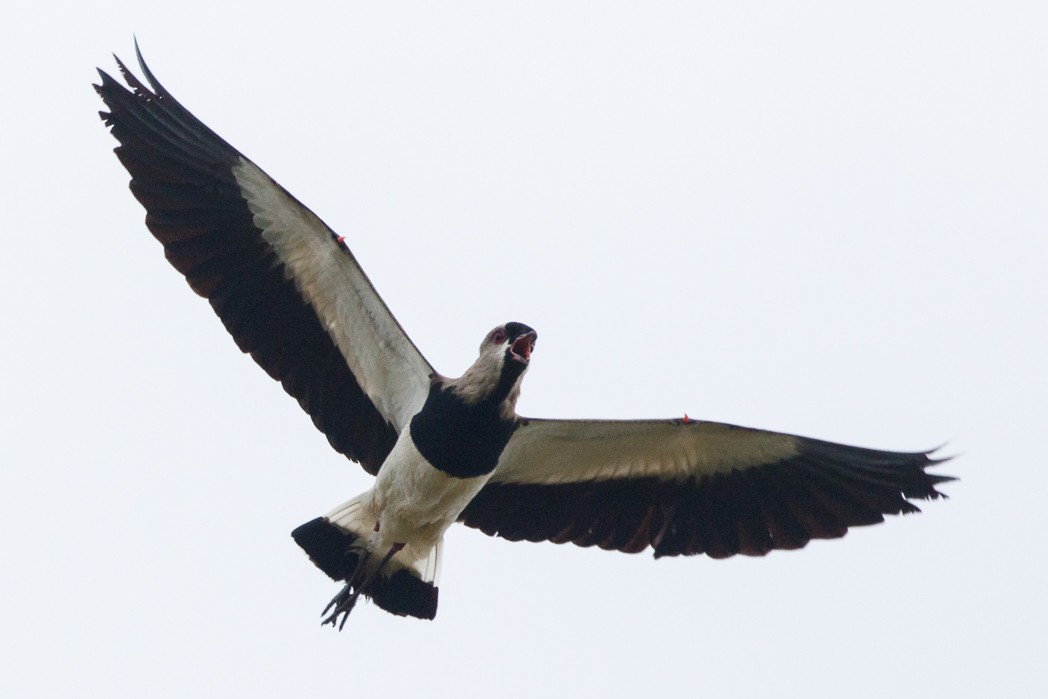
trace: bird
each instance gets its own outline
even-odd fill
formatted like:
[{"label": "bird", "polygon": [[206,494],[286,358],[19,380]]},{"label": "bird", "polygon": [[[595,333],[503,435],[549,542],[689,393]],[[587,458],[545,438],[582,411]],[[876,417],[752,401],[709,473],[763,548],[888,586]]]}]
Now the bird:
[{"label": "bird", "polygon": [[107,108],[98,113],[118,143],[114,152],[130,175],[130,190],[146,210],[145,226],[162,245],[165,257],[199,296],[205,297],[238,346],[295,398],[333,448],[376,478],[371,488],[293,530],[292,537],[314,564],[342,587],[322,613],[323,623],[342,628],[361,596],[394,615],[433,620],[436,615],[444,534],[455,522],[510,541],[546,541],[632,553],[651,550],[655,558],[703,554],[715,559],[802,548],[811,540],[841,538],[850,528],[883,522],[885,515],[920,512],[913,500],[945,498],[938,485],[957,479],[927,471],[945,460],[933,450],[910,452],[885,451],[688,417],[637,420],[549,419],[519,416],[515,406],[537,342],[538,331],[519,321],[501,323],[483,336],[476,361],[457,379],[441,375],[427,361],[373,287],[345,240],[283,187],[193,115],[164,88],[146,64],[136,40],[135,53],[144,82],[114,55],[124,85],[101,69],[95,89]]}]

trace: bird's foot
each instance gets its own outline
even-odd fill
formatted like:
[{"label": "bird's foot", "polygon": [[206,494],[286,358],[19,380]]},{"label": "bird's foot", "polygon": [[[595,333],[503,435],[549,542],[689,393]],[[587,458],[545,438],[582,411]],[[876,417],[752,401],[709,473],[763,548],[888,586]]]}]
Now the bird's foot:
[{"label": "bird's foot", "polygon": [[[365,575],[367,553],[363,554],[353,574],[347,581],[344,587],[329,603],[322,612],[322,616],[326,615],[334,607],[334,611],[323,620],[322,626],[329,623],[341,631],[357,601],[362,593],[368,594],[377,577],[393,556],[404,548],[405,544],[396,542],[387,552],[372,571]],[[338,619],[339,615],[343,615],[340,623]]]},{"label": "bird's foot", "polygon": [[[352,585],[347,583],[343,588],[328,604],[322,612],[322,616],[327,615],[322,622],[322,626],[329,624],[341,631],[344,626],[360,595],[360,588],[354,589]],[[333,608],[335,609],[329,616],[328,612]],[[341,621],[339,624],[338,617],[342,615]]]}]

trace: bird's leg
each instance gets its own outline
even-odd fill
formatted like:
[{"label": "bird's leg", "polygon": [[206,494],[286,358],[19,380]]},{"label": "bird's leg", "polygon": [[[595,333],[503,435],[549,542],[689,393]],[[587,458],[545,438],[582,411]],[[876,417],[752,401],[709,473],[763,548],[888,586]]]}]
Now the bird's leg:
[{"label": "bird's leg", "polygon": [[322,615],[326,614],[331,607],[338,603],[346,597],[354,587],[361,576],[364,564],[360,563],[357,567],[352,575],[347,579],[343,589],[331,600],[322,612]]},{"label": "bird's leg", "polygon": [[[342,605],[350,596],[354,588],[364,575],[369,554],[367,547],[362,545],[352,545],[350,549],[356,549],[358,558],[357,562],[352,573],[345,580],[345,584],[342,590],[335,596],[331,600],[326,606],[322,612],[322,616],[326,615],[333,606]],[[328,619],[322,623],[327,623],[332,620]]]},{"label": "bird's leg", "polygon": [[390,547],[375,569],[365,577],[363,581],[357,582],[362,574],[365,560],[363,556],[355,571],[341,592],[333,598],[321,614],[326,614],[334,605],[334,611],[321,623],[324,625],[329,623],[334,627],[338,621],[338,616],[343,615],[341,622],[338,626],[340,632],[345,624],[360,595],[368,590],[381,571],[393,556],[405,547],[403,543],[397,543]]}]

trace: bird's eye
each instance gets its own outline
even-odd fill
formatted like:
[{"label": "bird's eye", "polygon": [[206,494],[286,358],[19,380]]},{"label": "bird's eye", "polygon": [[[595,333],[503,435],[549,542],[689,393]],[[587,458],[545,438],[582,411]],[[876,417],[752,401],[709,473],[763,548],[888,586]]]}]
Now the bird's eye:
[{"label": "bird's eye", "polygon": [[495,330],[492,335],[492,342],[497,345],[501,344],[505,341],[506,337],[505,333],[501,330]]}]

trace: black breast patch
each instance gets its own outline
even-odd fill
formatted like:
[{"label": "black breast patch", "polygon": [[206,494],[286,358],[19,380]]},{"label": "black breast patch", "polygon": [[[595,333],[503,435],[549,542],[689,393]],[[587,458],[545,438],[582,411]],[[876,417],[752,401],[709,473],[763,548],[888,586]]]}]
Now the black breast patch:
[{"label": "black breast patch", "polygon": [[499,414],[498,404],[492,401],[484,401],[474,404],[467,404],[452,391],[435,383],[431,388],[424,407],[410,422],[410,434],[415,446],[426,460],[437,469],[453,477],[468,478],[484,475],[493,471],[504,448],[516,427],[515,421],[502,419]]}]

